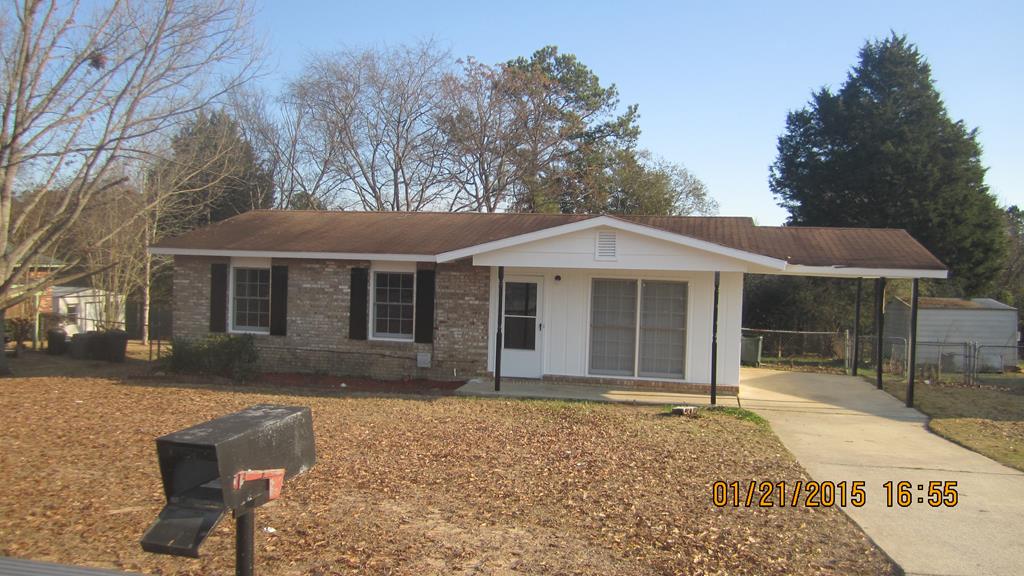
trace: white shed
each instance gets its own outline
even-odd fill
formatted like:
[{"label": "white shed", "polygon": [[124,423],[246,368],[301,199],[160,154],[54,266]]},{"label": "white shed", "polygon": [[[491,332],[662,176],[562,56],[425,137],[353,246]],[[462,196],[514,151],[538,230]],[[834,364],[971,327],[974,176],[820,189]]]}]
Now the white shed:
[{"label": "white shed", "polygon": [[[965,343],[976,343],[980,370],[985,371],[1002,371],[1005,367],[1018,365],[1018,312],[1016,308],[989,298],[962,299],[952,298],[920,297],[919,302],[917,364],[942,364],[944,369],[961,370]],[[894,345],[894,350],[900,350],[899,342],[908,338],[910,325],[910,305],[898,298],[890,303],[886,311],[885,332],[886,341]]]},{"label": "white shed", "polygon": [[123,307],[118,310],[115,318],[105,318],[104,305],[107,299],[117,296],[101,289],[67,286],[55,286],[52,291],[53,305],[52,310],[64,318],[63,324],[68,328],[75,325],[71,333],[96,330],[105,325],[111,325],[124,329],[124,312]]}]

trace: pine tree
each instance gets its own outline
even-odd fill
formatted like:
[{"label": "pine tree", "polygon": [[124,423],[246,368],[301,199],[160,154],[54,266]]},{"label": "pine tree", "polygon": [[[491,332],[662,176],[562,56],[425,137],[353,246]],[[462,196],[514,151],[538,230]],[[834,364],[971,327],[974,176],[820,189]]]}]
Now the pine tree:
[{"label": "pine tree", "polygon": [[976,129],[967,130],[963,121],[952,121],[934,85],[929,64],[907,37],[894,35],[881,41],[868,42],[860,51],[858,62],[837,94],[826,87],[814,93],[808,107],[788,114],[786,131],[778,140],[778,157],[771,168],[770,185],[780,204],[790,212],[789,225],[803,225],[904,228],[949,266],[952,279],[966,296],[990,291],[1001,270],[1006,249],[1000,209],[986,186]]}]

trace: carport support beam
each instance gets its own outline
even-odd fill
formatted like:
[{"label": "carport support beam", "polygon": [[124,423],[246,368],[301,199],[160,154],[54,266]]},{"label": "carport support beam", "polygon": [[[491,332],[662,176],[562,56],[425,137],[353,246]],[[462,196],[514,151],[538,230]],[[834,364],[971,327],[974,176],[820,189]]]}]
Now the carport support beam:
[{"label": "carport support beam", "polygon": [[852,361],[851,373],[854,377],[858,375],[860,356],[860,347],[859,343],[860,329],[861,306],[862,298],[862,278],[857,278],[856,293],[853,329],[853,338]]},{"label": "carport support beam", "polygon": [[909,353],[908,380],[906,396],[906,406],[912,408],[914,403],[914,393],[916,365],[917,330],[918,318],[919,292],[919,279],[914,277],[912,285],[911,312],[909,341]]},{"label": "carport support beam", "polygon": [[876,385],[878,389],[883,389],[883,355],[884,333],[884,307],[886,280],[883,276],[876,280],[876,297],[875,326],[877,331],[875,356],[876,362]]},{"label": "carport support beam", "polygon": [[717,376],[718,330],[719,308],[720,286],[720,272],[716,271],[714,274],[713,316],[712,336],[711,345],[711,377],[710,381],[711,389],[710,403],[712,406],[716,405],[717,399]]},{"label": "carport support beam", "polygon": [[503,343],[503,305],[504,283],[504,266],[498,266],[498,285],[496,345],[495,350],[494,390],[494,392],[499,392],[501,388],[501,362]]}]

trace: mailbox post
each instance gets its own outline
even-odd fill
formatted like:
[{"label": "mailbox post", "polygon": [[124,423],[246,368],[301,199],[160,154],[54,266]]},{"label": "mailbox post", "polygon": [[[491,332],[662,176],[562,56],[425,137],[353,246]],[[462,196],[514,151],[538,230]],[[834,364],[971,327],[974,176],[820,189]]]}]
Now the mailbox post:
[{"label": "mailbox post", "polygon": [[310,408],[263,404],[254,406],[156,439],[158,457],[167,504],[147,530],[141,541],[142,549],[150,552],[198,558],[198,548],[229,509],[236,518],[236,575],[252,576],[254,557],[255,508],[279,497],[284,481],[310,469],[316,463]]}]

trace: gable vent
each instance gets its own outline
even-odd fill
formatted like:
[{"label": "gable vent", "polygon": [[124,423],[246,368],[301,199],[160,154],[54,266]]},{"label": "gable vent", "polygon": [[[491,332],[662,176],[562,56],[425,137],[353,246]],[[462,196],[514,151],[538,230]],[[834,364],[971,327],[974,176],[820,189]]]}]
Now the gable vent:
[{"label": "gable vent", "polygon": [[596,238],[595,260],[615,260],[617,257],[617,250],[616,233],[612,231],[598,231]]}]

